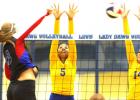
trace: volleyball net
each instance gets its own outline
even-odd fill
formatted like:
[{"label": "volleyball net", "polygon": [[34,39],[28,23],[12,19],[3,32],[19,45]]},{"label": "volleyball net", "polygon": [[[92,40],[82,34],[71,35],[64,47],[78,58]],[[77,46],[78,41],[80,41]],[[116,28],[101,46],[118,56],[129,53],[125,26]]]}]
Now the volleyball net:
[{"label": "volleyball net", "polygon": [[[126,56],[125,45],[123,40],[119,41],[102,41],[86,40],[84,41],[80,40],[76,40],[77,48],[77,72],[75,82],[75,89],[74,94],[75,100],[88,100],[95,92],[103,94],[106,99],[107,100],[125,100],[128,92],[128,80],[127,76],[128,72],[128,64]],[[33,63],[35,63],[39,68],[39,74],[36,81],[36,92],[37,100],[49,100],[49,98],[51,91],[51,83],[49,67],[49,55],[51,43],[51,41],[47,40],[41,40],[33,41],[28,40],[26,43],[30,53],[31,53],[33,59]],[[1,68],[0,66],[0,88],[1,96],[2,100],[6,100],[6,93],[8,86],[9,82],[5,77],[2,66]],[[136,52],[139,48],[140,41],[134,40],[136,41],[133,41],[135,48]],[[1,67],[3,62],[4,61],[2,57],[2,46],[0,50],[1,52],[1,57],[0,59],[1,63]]]}]

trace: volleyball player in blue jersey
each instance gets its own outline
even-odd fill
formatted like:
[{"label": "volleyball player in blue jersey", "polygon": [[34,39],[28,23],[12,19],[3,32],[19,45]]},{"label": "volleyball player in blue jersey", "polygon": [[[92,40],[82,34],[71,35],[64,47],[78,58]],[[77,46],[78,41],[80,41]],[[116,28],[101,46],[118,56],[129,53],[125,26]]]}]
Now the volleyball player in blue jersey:
[{"label": "volleyball player in blue jersey", "polygon": [[24,40],[33,30],[34,29],[42,22],[44,18],[50,14],[51,12],[49,9],[48,12],[39,19],[26,31],[18,38],[16,38],[12,35],[16,33],[16,31],[14,25],[15,24],[9,23],[4,23],[1,28],[0,33],[0,42],[4,43],[3,51],[6,62],[5,65],[5,72],[6,76],[10,81],[10,83],[7,92],[7,100],[36,100],[35,93],[35,77],[38,71],[36,66],[32,63],[31,57],[28,52],[25,45]]}]

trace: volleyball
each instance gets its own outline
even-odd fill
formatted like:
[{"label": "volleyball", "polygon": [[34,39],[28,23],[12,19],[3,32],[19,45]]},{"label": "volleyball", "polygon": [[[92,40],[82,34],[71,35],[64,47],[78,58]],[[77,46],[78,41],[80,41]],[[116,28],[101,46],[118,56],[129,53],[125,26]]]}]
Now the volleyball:
[{"label": "volleyball", "polygon": [[120,8],[116,8],[113,6],[111,6],[106,9],[106,14],[111,18],[118,18],[122,13],[122,9]]}]

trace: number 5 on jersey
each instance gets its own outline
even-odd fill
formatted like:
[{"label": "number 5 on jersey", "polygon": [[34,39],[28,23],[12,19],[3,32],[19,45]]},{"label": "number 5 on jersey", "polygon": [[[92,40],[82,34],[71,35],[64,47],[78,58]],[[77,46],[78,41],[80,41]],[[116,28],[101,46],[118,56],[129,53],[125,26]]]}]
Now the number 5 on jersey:
[{"label": "number 5 on jersey", "polygon": [[61,74],[61,76],[65,76],[65,68],[61,68],[60,76]]}]

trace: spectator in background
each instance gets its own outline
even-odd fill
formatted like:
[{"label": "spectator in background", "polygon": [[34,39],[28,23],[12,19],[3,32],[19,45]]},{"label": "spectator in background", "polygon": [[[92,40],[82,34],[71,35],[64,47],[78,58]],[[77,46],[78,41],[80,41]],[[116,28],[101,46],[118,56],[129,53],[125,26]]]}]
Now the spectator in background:
[{"label": "spectator in background", "polygon": [[103,95],[97,93],[95,94],[92,96],[91,96],[89,100],[105,100],[105,97],[104,99]]}]

